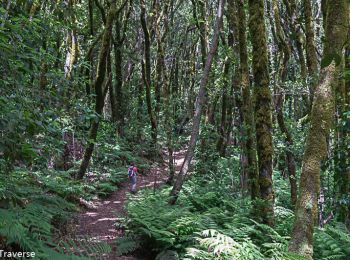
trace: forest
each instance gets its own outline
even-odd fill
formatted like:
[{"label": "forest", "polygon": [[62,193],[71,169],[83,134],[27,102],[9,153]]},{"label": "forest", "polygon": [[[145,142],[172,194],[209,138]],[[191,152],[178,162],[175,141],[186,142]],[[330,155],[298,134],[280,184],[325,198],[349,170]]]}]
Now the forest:
[{"label": "forest", "polygon": [[244,259],[291,259],[350,259],[350,0],[44,0],[0,0],[0,259],[141,259],[147,260]]}]

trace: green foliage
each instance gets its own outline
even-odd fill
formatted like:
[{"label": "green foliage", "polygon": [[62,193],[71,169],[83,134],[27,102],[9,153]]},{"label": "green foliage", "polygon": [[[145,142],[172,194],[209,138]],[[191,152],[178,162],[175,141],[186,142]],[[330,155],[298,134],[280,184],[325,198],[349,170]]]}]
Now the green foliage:
[{"label": "green foliage", "polygon": [[240,243],[235,241],[234,239],[215,230],[205,230],[201,232],[201,237],[197,237],[197,241],[199,242],[199,249],[195,248],[191,248],[187,249],[186,259],[249,259],[263,259],[263,255],[259,251],[258,247],[253,244],[250,240]]},{"label": "green foliage", "polygon": [[[88,50],[103,28],[100,10],[107,11],[108,1],[101,1],[102,9],[94,8],[90,15],[86,1],[78,1],[71,9],[67,1],[4,1],[0,5],[0,83],[1,87],[0,108],[0,241],[8,248],[21,248],[37,252],[39,258],[58,259],[73,258],[71,250],[96,255],[111,250],[106,244],[94,242],[90,237],[81,237],[76,240],[62,238],[76,209],[75,202],[80,198],[90,199],[96,196],[109,196],[126,177],[126,167],[131,160],[136,163],[141,174],[149,170],[148,162],[142,159],[155,152],[151,142],[150,129],[139,64],[141,48],[134,41],[138,31],[137,8],[131,8],[132,16],[126,17],[126,9],[121,9],[117,19],[127,40],[120,44],[124,58],[121,62],[123,74],[122,105],[124,139],[116,138],[117,124],[110,120],[109,106],[105,109],[103,118],[96,114],[94,108],[94,90],[90,89],[95,73],[99,42],[91,50],[91,58],[87,61]],[[153,249],[161,258],[174,251],[189,259],[299,259],[287,253],[287,245],[294,218],[290,205],[290,193],[286,170],[285,151],[290,148],[295,157],[298,177],[303,154],[308,117],[306,83],[313,84],[317,79],[305,80],[298,71],[299,63],[292,54],[289,61],[287,81],[278,84],[280,62],[275,47],[271,48],[271,87],[282,87],[284,96],[284,118],[293,140],[293,147],[286,146],[285,137],[275,124],[273,131],[274,151],[274,185],[276,226],[272,228],[259,223],[246,196],[250,191],[242,188],[242,167],[244,135],[240,123],[242,99],[236,76],[239,61],[229,44],[224,44],[228,30],[226,20],[222,39],[209,76],[211,85],[207,90],[207,122],[201,126],[195,161],[191,177],[184,186],[177,205],[171,206],[167,204],[169,189],[165,188],[155,194],[150,191],[144,191],[131,198],[127,207],[129,214],[125,220],[126,236],[117,240],[119,254],[125,254],[142,247]],[[164,28],[164,71],[155,70],[155,77],[159,76],[165,93],[169,85],[171,118],[165,116],[165,103],[162,99],[157,116],[159,151],[165,142],[168,128],[173,129],[173,145],[176,151],[188,144],[191,127],[192,108],[202,73],[196,30],[198,24],[213,24],[213,5],[205,6],[193,0],[193,5],[184,5],[180,3],[170,13],[162,12],[167,20],[175,11],[176,21],[168,24],[160,18],[155,20]],[[317,230],[315,237],[315,259],[349,259],[349,234],[343,226],[336,225]],[[68,143],[64,134],[72,134],[83,150],[88,142],[86,135],[92,121],[101,120],[93,156],[85,181],[71,179],[81,159],[65,154]],[[232,108],[233,122],[228,122],[233,137],[229,140],[225,158],[220,158],[216,147],[222,111],[222,98],[224,87],[228,97],[234,95],[234,102],[229,97],[227,106],[235,103]],[[338,193],[334,172],[342,163],[330,158],[323,169],[322,183],[327,182],[326,199]],[[76,31],[78,51],[70,79],[65,74],[66,58],[71,54],[68,35],[72,28]],[[340,65],[342,58],[337,54],[330,54],[322,58],[321,69],[333,63]],[[65,156],[70,160],[69,171],[58,171],[54,165]],[[348,194],[336,195],[337,209],[349,205]],[[349,111],[344,111],[338,130],[349,130]],[[227,75],[223,75],[223,60],[228,56],[232,65]],[[339,142],[330,140],[330,150],[347,150]],[[152,108],[156,107],[155,93],[151,93]],[[112,47],[111,66],[120,65],[115,61]],[[160,46],[150,48],[152,58]],[[349,80],[349,71],[345,70],[342,77]],[[114,90],[115,79],[121,75],[112,75],[112,85]],[[155,11],[149,11],[149,17],[157,18]],[[331,200],[327,199],[326,207],[334,206]],[[113,38],[123,37],[115,30]],[[299,35],[290,35],[292,39],[299,39]],[[125,8],[134,1],[125,1]],[[303,28],[303,19],[296,18]],[[176,137],[179,127],[184,131]],[[156,82],[152,77],[152,92]],[[212,35],[208,26],[207,35]]]},{"label": "green foliage", "polygon": [[110,124],[109,122],[101,122],[100,130],[100,134],[98,135],[96,148],[95,149],[95,154],[93,162],[100,171],[105,172],[124,172],[127,170],[127,166],[130,162],[134,162],[138,167],[141,172],[149,170],[149,166],[145,159],[141,157],[144,147],[137,143],[132,142],[126,139],[116,138],[111,138],[111,136],[114,136],[116,131],[115,126]]},{"label": "green foliage", "polygon": [[241,201],[232,199],[235,195],[229,191],[230,187],[219,190],[213,180],[195,190],[191,187],[198,187],[198,183],[190,183],[186,184],[184,195],[180,196],[178,204],[171,206],[167,203],[169,189],[165,188],[155,194],[150,191],[144,191],[130,198],[127,208],[129,214],[125,222],[127,229],[138,237],[132,238],[144,247],[148,246],[159,252],[166,250],[176,250],[180,256],[189,259],[297,259],[287,253],[288,237],[284,236],[290,229],[290,223],[294,217],[291,211],[280,207],[276,209],[278,220],[275,230],[268,226],[253,221],[250,216],[251,206],[247,201]]},{"label": "green foliage", "polygon": [[[288,242],[294,220],[294,212],[284,206],[289,205],[289,187],[288,182],[278,171],[274,171],[274,182],[276,190],[275,224],[273,228],[257,222],[252,206],[248,198],[242,198],[240,190],[235,188],[240,183],[231,181],[235,173],[239,168],[237,162],[239,158],[232,157],[219,159],[216,166],[217,172],[210,171],[203,175],[193,173],[193,177],[188,180],[184,186],[176,205],[171,206],[167,203],[170,189],[164,188],[154,194],[151,190],[144,190],[137,195],[130,197],[127,205],[128,215],[124,223],[127,232],[136,236],[129,236],[124,243],[127,249],[123,252],[128,252],[138,247],[154,249],[155,253],[170,251],[176,251],[181,259],[291,259],[300,260],[305,258],[288,252]],[[335,259],[331,257],[343,259],[349,256],[347,245],[350,236],[345,228],[328,226],[325,230],[318,230],[315,235],[315,259]],[[124,241],[119,241],[122,248]]]},{"label": "green foliage", "polygon": [[[102,186],[99,182],[94,186],[82,183],[71,179],[68,172],[63,172],[50,170],[33,172],[21,169],[14,171],[9,174],[0,173],[0,237],[2,237],[1,247],[14,250],[19,249],[36,252],[36,256],[42,259],[84,259],[83,255],[101,255],[110,251],[110,247],[105,243],[95,241],[89,237],[74,239],[69,238],[74,225],[73,220],[73,215],[77,208],[75,205],[67,201],[76,198],[82,197],[89,198],[94,193],[106,195],[115,189],[109,178]],[[78,253],[82,257],[74,257]]]},{"label": "green foliage", "polygon": [[128,253],[133,252],[141,247],[140,238],[134,235],[128,234],[126,234],[126,235],[122,237],[118,237],[116,242],[117,244],[117,254],[120,256]]},{"label": "green foliage", "polygon": [[[281,171],[275,170],[273,172],[273,178],[274,186],[276,191],[276,195],[275,202],[277,206],[281,206],[290,207],[291,204],[290,199],[290,185],[287,172],[282,173]],[[296,173],[297,173],[297,178],[300,174],[299,168]]]},{"label": "green foliage", "polygon": [[100,181],[102,182],[98,182],[97,187],[97,194],[102,197],[105,197],[112,193],[112,192],[116,190],[116,188],[114,184],[110,182],[106,181]]},{"label": "green foliage", "polygon": [[[77,119],[64,113],[54,121],[39,109],[24,113],[31,121],[27,124],[15,107],[22,102],[11,102],[5,97],[1,105],[5,112],[5,119],[13,120],[13,124],[5,120],[1,122],[1,126],[13,128],[17,136],[6,133],[0,147],[15,152],[11,154],[2,149],[8,156],[0,160],[1,167],[0,178],[0,227],[1,247],[9,249],[21,249],[35,252],[40,259],[82,259],[86,256],[98,256],[110,252],[111,248],[105,243],[97,241],[90,237],[69,238],[74,230],[73,217],[77,208],[72,202],[76,202],[81,198],[88,200],[97,195],[105,197],[112,193],[122,181],[126,181],[126,171],[128,162],[133,161],[144,171],[149,166],[135,154],[132,147],[127,146],[123,140],[118,141],[109,137],[113,134],[114,129],[107,124],[101,123],[101,133],[96,143],[96,148],[86,181],[79,181],[72,178],[75,168],[68,171],[58,171],[47,167],[49,161],[55,160],[62,155],[64,144],[61,133],[67,131],[74,132],[76,138],[80,135],[74,127]],[[22,124],[30,125],[38,119],[41,127],[33,132],[28,132],[27,128],[23,128],[24,134],[20,134],[16,129]],[[14,149],[8,143],[12,142],[16,145],[23,140],[28,140],[28,145],[22,145],[22,148]],[[36,104],[33,102],[22,110],[29,110]],[[16,151],[22,152],[19,157]],[[37,160],[43,160],[40,165]],[[28,168],[31,163],[34,167]],[[11,168],[5,168],[10,164]],[[54,134],[49,137],[48,133]]]},{"label": "green foliage", "polygon": [[[43,259],[83,259],[78,257],[73,257],[71,250],[78,247],[75,241],[69,239],[66,241],[62,240],[62,236],[60,234],[68,232],[72,224],[71,220],[76,207],[61,197],[57,195],[61,191],[59,187],[64,187],[58,185],[58,192],[54,193],[52,189],[54,184],[53,178],[49,181],[45,183],[40,182],[47,180],[44,178],[39,181],[37,173],[32,175],[27,172],[21,171],[17,171],[5,177],[4,174],[0,174],[0,236],[4,239],[1,245],[2,248],[19,248],[23,250],[35,252],[37,257]],[[108,251],[106,246],[98,245],[91,243],[85,243],[85,247],[78,248],[92,248],[93,251],[102,253]],[[36,186],[39,182],[42,186]],[[66,245],[64,251],[62,245]],[[50,193],[44,193],[50,190]],[[67,188],[69,183],[66,183]]]},{"label": "green foliage", "polygon": [[315,246],[314,247],[314,259],[348,259],[350,255],[350,234],[344,225],[340,223],[336,223],[335,225],[328,225],[323,229],[317,229],[314,235]]},{"label": "green foliage", "polygon": [[[65,81],[59,66],[63,59],[53,47],[57,44],[53,39],[60,36],[62,24],[58,22],[56,8],[40,13],[40,17],[30,17],[25,12],[25,7],[16,9],[11,7],[7,17],[6,9],[0,8],[0,16],[8,19],[4,22],[1,18],[0,37],[0,76],[1,88],[0,107],[1,115],[0,126],[2,137],[0,141],[0,152],[4,166],[0,169],[8,171],[20,163],[37,168],[41,168],[53,158],[61,155],[64,144],[62,140],[62,134],[68,130],[82,129],[89,119],[85,119],[92,113],[85,99],[74,97],[66,95],[67,89],[73,90],[72,86],[77,86],[72,82]],[[66,111],[63,107],[67,108],[74,107],[74,111]],[[79,81],[79,77],[74,78]]]},{"label": "green foliage", "polygon": [[167,191],[163,191],[163,197],[159,194],[152,195],[151,191],[144,191],[148,193],[131,200],[127,207],[129,213],[127,225],[133,227],[133,232],[142,237],[149,238],[149,242],[158,244],[165,248],[177,245],[177,236],[179,240],[184,241],[188,239],[187,235],[192,233],[193,225],[199,224],[198,222],[192,223],[193,219],[187,219],[190,213],[187,207],[184,207],[180,209],[172,207],[164,200],[164,195]]}]

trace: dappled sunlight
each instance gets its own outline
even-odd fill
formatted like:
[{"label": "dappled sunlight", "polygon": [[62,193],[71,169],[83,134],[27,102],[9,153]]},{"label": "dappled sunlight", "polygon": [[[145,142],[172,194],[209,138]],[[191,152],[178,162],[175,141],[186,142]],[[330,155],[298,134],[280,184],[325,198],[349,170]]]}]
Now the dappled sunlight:
[{"label": "dappled sunlight", "polygon": [[103,236],[96,236],[91,238],[90,242],[98,242],[96,243],[101,242],[107,241],[109,240],[117,238],[115,237],[117,236],[105,235]]},{"label": "dappled sunlight", "polygon": [[162,181],[153,182],[149,183],[145,183],[145,184],[139,186],[139,188],[147,188],[154,187],[156,184],[156,188],[157,187],[161,184],[163,183],[163,179]]},{"label": "dappled sunlight", "polygon": [[89,217],[94,217],[98,215],[98,213],[94,212],[87,212],[83,215],[91,216]]},{"label": "dappled sunlight", "polygon": [[92,223],[94,225],[100,222],[107,221],[115,221],[118,219],[116,218],[103,218],[99,219],[96,221]]},{"label": "dappled sunlight", "polygon": [[62,1],[26,0],[0,0],[0,259],[21,259],[20,254],[6,255],[7,251],[29,250],[35,252],[35,259],[102,259],[109,260],[144,259],[187,260],[252,259],[300,259],[288,253],[303,253],[307,259],[350,259],[350,110],[350,0],[226,0],[137,0],[68,0]]}]

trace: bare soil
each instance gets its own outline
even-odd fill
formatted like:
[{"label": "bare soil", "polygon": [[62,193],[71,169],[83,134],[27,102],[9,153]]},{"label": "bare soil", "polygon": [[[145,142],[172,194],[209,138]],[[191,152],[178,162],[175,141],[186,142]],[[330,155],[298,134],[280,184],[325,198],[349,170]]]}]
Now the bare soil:
[{"label": "bare soil", "polygon": [[[124,233],[123,229],[118,226],[118,219],[126,215],[126,212],[124,206],[127,199],[127,194],[130,193],[130,186],[126,176],[126,181],[119,187],[107,198],[102,199],[98,198],[92,202],[95,208],[91,209],[85,210],[78,215],[77,220],[76,233],[75,235],[76,239],[80,239],[81,243],[84,243],[84,240],[89,239],[89,241],[104,242],[108,243],[111,246],[112,250],[108,255],[100,256],[88,255],[94,259],[118,259],[122,260],[137,259],[146,259],[139,256],[133,255],[121,256],[117,256],[116,239],[118,237],[122,237]],[[157,188],[167,180],[168,168],[166,164],[154,164],[147,175],[137,175],[137,188],[138,190],[146,188]],[[180,151],[174,155],[174,160],[176,171],[178,171],[183,161],[184,155],[184,151]]]}]

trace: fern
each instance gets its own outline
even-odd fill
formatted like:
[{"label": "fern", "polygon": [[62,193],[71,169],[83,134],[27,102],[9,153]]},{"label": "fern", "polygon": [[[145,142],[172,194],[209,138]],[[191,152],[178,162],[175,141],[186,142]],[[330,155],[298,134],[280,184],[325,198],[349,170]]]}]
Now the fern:
[{"label": "fern", "polygon": [[[68,219],[72,218],[72,214],[77,207],[63,198],[69,194],[83,194],[83,185],[77,183],[71,180],[63,173],[48,171],[53,174],[51,178],[43,172],[30,173],[22,170],[18,170],[8,175],[0,174],[0,197],[4,205],[0,209],[0,235],[3,239],[2,244],[7,249],[16,248],[20,248],[27,251],[33,251],[39,259],[86,259],[85,256],[96,255],[102,255],[110,252],[110,248],[107,244],[92,240],[92,238],[85,238],[80,241],[69,239],[59,239],[61,230],[58,228],[66,228]],[[80,254],[80,257],[74,255],[79,249],[88,254]],[[68,186],[72,184],[72,188]]]},{"label": "fern", "polygon": [[[170,188],[165,188],[154,194],[149,190],[142,191],[136,196],[132,196],[127,205],[128,217],[125,221],[126,231],[138,235],[125,243],[127,248],[132,250],[135,243],[143,247],[148,246],[157,252],[176,251],[181,259],[258,259],[301,260],[306,258],[288,252],[289,235],[293,224],[294,212],[281,206],[275,206],[275,214],[276,224],[273,228],[251,219],[252,205],[248,199],[243,199],[236,194],[231,192],[223,186],[222,190],[217,190],[216,180],[198,180],[194,178],[186,183],[176,205],[169,206],[167,202]],[[317,230],[315,234],[314,249],[314,259],[349,259],[350,253],[350,238],[349,233],[344,226],[328,226],[323,230]]]},{"label": "fern", "polygon": [[116,190],[116,186],[109,182],[98,182],[96,185],[96,193],[101,197],[105,197],[109,195],[111,193]]},{"label": "fern", "polygon": [[125,235],[125,236],[117,238],[116,242],[117,246],[117,255],[119,256],[132,252],[141,247],[141,241],[139,237],[131,235]]},{"label": "fern", "polygon": [[239,243],[232,238],[219,232],[216,230],[206,230],[201,233],[201,237],[197,237],[197,241],[199,242],[199,248],[191,248],[187,249],[186,259],[263,259],[263,255],[259,252],[259,248],[255,245],[249,240]]},{"label": "fern", "polygon": [[111,248],[109,244],[97,240],[92,237],[88,236],[78,236],[73,239],[69,239],[65,241],[64,240],[60,240],[58,249],[67,256],[71,256],[70,257],[78,255],[83,258],[87,258],[91,259],[91,257],[94,259],[103,259],[111,252]]},{"label": "fern", "polygon": [[317,229],[314,235],[314,257],[318,259],[349,259],[350,255],[350,234],[344,225],[337,222],[334,226],[328,226],[324,229]]}]

